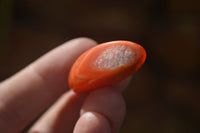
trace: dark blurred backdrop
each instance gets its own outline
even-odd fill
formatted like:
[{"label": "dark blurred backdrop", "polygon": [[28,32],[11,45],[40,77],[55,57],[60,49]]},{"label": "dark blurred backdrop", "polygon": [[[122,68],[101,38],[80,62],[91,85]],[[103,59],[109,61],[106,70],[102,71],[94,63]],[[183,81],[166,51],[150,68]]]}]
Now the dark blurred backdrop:
[{"label": "dark blurred backdrop", "polygon": [[103,0],[99,1],[91,0],[42,0],[38,1],[34,0],[0,0],[0,80],[7,78],[27,65],[45,53],[62,43],[68,40],[76,37],[85,36],[95,39],[98,43],[115,40],[128,40],[136,42],[142,45],[147,51],[147,60],[141,69],[133,75],[133,79],[131,84],[124,94],[127,104],[127,115],[121,131],[122,133],[200,133],[200,77],[200,50],[199,40],[200,34],[200,0]]}]

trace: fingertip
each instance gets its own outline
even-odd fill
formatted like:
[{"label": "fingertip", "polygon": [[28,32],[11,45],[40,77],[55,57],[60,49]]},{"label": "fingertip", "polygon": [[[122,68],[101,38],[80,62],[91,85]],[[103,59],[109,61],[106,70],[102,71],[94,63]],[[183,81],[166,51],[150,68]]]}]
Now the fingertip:
[{"label": "fingertip", "polygon": [[121,92],[123,92],[129,85],[131,81],[132,77],[133,76],[129,76],[129,77],[123,80],[116,84],[112,85],[113,88],[115,88]]},{"label": "fingertip", "polygon": [[78,121],[75,127],[74,132],[75,133],[110,133],[112,132],[110,124],[108,120],[102,115],[96,112],[85,112]]},{"label": "fingertip", "polygon": [[82,43],[83,45],[83,43],[87,45],[88,44],[89,45],[93,45],[93,46],[97,45],[97,42],[94,40],[88,37],[80,37],[72,39],[65,43],[67,43],[72,42],[76,44],[80,44],[79,45]]},{"label": "fingertip", "polygon": [[82,109],[81,114],[83,114],[87,112],[96,112],[103,115],[111,123],[112,127],[111,127],[113,132],[118,132],[118,131],[120,128],[124,118],[126,110],[126,107],[125,102],[120,92],[118,91],[114,88],[103,88],[94,91],[90,93],[85,102],[83,105]]}]

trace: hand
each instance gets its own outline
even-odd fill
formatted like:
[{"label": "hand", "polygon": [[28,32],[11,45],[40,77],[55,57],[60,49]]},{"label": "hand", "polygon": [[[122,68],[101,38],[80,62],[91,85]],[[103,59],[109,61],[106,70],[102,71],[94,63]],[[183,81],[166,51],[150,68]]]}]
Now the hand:
[{"label": "hand", "polygon": [[118,133],[125,114],[125,103],[120,93],[116,88],[122,89],[127,83],[128,80],[124,81],[119,85],[115,85],[115,87],[101,88],[103,89],[96,90],[88,94],[78,94],[70,90],[67,84],[67,79],[70,68],[73,63],[78,57],[82,53],[88,49],[96,45],[96,42],[87,38],[78,38],[65,43],[46,54],[10,78],[0,83],[0,131],[3,133],[14,133],[19,132],[27,128],[28,125],[32,125],[28,132],[31,133],[72,133],[70,132],[79,133]]}]

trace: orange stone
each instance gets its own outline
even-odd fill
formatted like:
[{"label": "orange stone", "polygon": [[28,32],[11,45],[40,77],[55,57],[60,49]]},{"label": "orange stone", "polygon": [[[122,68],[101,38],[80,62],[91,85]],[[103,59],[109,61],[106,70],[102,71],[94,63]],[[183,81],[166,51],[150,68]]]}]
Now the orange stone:
[{"label": "orange stone", "polygon": [[141,46],[135,43],[128,41],[113,41],[109,42],[103,43],[94,47],[90,49],[84,53],[76,60],[71,69],[68,80],[69,84],[70,85],[68,86],[76,92],[86,92],[90,91],[115,84],[133,74],[144,62],[146,58],[146,53],[145,49]]}]

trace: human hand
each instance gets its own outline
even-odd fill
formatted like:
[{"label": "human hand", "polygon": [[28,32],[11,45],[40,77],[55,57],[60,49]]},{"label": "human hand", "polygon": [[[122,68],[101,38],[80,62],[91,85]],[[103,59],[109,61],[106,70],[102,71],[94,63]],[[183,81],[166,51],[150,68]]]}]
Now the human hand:
[{"label": "human hand", "polygon": [[28,126],[33,123],[28,132],[29,133],[72,133],[70,132],[79,133],[118,133],[125,114],[125,103],[118,89],[122,89],[127,85],[128,79],[113,87],[104,88],[96,90],[88,94],[78,94],[68,89],[67,79],[70,68],[75,60],[86,50],[96,45],[96,42],[87,38],[79,38],[70,41],[56,48],[43,56],[10,78],[0,83],[0,131],[3,133],[13,133],[21,131]]}]

